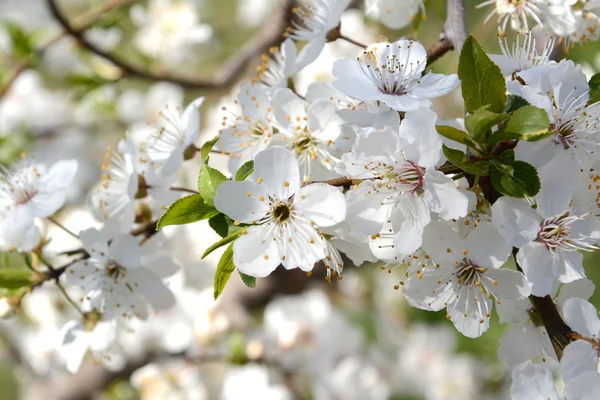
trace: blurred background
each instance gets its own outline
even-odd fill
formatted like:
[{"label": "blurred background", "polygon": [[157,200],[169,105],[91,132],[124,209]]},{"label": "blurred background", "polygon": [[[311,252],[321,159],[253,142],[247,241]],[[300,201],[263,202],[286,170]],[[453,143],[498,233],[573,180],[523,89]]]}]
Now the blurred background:
[{"label": "blurred background", "polygon": [[[280,271],[258,282],[256,289],[247,289],[235,274],[217,303],[212,298],[213,276],[221,251],[200,261],[203,250],[219,238],[204,222],[166,230],[165,248],[183,268],[169,283],[180,303],[174,308],[120,333],[118,350],[113,360],[86,363],[76,375],[69,374],[57,349],[57,333],[74,312],[50,282],[26,296],[15,316],[11,311],[0,323],[0,399],[280,399],[507,399],[510,379],[496,353],[505,328],[496,320],[480,339],[468,339],[457,333],[442,312],[432,313],[409,307],[395,287],[404,272],[367,265],[345,268],[343,279],[327,284],[322,270],[309,277],[299,271]],[[75,157],[81,166],[69,194],[69,202],[58,218],[74,232],[99,224],[86,210],[88,191],[98,181],[107,145],[115,147],[126,132],[142,131],[166,104],[182,106],[199,96],[205,96],[198,145],[218,135],[224,105],[232,105],[240,83],[253,77],[261,55],[280,42],[294,2],[286,0],[1,0],[0,5],[0,165],[8,166],[25,153],[44,163]],[[372,43],[383,35],[391,41],[411,36],[427,48],[436,42],[445,18],[445,1],[425,0],[427,14],[418,16],[412,26],[395,32],[364,16],[362,1],[354,1],[342,19],[342,33],[362,43]],[[318,60],[295,77],[294,87],[302,95],[311,81],[332,81],[331,66],[336,59],[356,56],[360,48],[340,40],[328,44]],[[474,8],[481,0],[467,0],[468,29],[489,53],[499,53],[495,16],[486,24],[482,23],[492,8]],[[569,57],[582,64],[589,77],[600,69],[598,42],[572,48]],[[433,104],[443,120],[463,116],[460,89]],[[53,225],[45,227],[53,240],[48,249],[58,251],[78,247],[78,243]],[[194,188],[200,163],[189,161],[179,179],[182,186]],[[451,51],[431,66],[435,72],[456,72],[457,56]],[[22,263],[12,253],[1,253],[0,268]],[[58,22],[55,6],[75,31],[67,34]],[[226,170],[226,156],[214,155],[210,162]],[[600,280],[600,268],[586,269],[593,282]],[[588,266],[599,262],[593,255],[587,259]],[[97,55],[100,51],[110,55],[112,61]],[[599,294],[590,299],[598,307]]]}]

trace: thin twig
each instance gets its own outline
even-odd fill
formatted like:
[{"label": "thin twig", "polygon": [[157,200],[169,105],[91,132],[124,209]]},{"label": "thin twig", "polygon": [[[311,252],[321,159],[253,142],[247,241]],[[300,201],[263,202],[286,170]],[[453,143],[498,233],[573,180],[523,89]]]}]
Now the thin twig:
[{"label": "thin twig", "polygon": [[339,35],[338,33],[338,38],[344,40],[357,46],[363,48],[367,48],[367,45],[366,45],[355,40],[340,33]]},{"label": "thin twig", "polygon": [[77,239],[79,239],[79,236],[65,226],[61,223],[57,221],[54,217],[50,216],[51,217],[47,217],[48,220],[60,228],[73,237]]},{"label": "thin twig", "polygon": [[427,50],[427,66],[428,66],[437,60],[449,51],[454,49],[452,42],[446,39],[446,35],[442,32],[438,41],[432,46]]},{"label": "thin twig", "polygon": [[52,14],[65,31],[89,51],[109,61],[121,69],[125,75],[142,79],[155,81],[160,80],[175,83],[188,88],[203,89],[213,89],[226,87],[233,83],[240,73],[244,71],[251,59],[265,52],[271,47],[279,44],[284,33],[292,18],[292,10],[295,5],[295,0],[281,0],[281,6],[271,20],[266,23],[263,31],[249,42],[230,60],[226,64],[214,78],[207,80],[184,78],[143,70],[129,61],[107,52],[85,38],[83,34],[85,30],[74,28],[61,11],[57,5],[56,0],[46,0]]},{"label": "thin twig", "polygon": [[84,316],[84,314],[80,307],[73,301],[64,288],[61,283],[57,280],[56,283],[57,286],[63,295],[70,304],[83,316]]},{"label": "thin twig", "polygon": [[196,194],[200,193],[196,190],[190,189],[183,187],[171,186],[169,189],[173,191],[177,191],[189,193]]}]

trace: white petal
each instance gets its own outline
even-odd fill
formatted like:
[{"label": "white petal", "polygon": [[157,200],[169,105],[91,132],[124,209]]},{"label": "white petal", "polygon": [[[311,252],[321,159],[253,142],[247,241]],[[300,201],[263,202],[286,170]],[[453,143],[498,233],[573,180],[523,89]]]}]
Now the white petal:
[{"label": "white petal", "polygon": [[[170,289],[151,271],[145,268],[136,268],[128,271],[127,279],[131,284],[135,292],[143,296],[155,310],[162,310],[170,308],[176,303],[176,299]],[[135,311],[138,311],[137,306]]]},{"label": "white petal", "polygon": [[133,236],[129,234],[120,234],[115,236],[109,246],[109,252],[112,258],[120,265],[127,268],[133,269],[138,267],[140,263],[140,256],[141,258],[140,248],[137,239]]},{"label": "white petal", "polygon": [[563,307],[563,313],[565,320],[571,329],[586,337],[600,339],[600,321],[595,307],[587,301],[579,298],[571,298],[566,301]]},{"label": "white petal", "polygon": [[197,136],[200,129],[200,119],[199,108],[203,103],[205,99],[204,97],[199,97],[191,102],[186,108],[183,113],[181,119],[181,123],[184,129],[185,137],[184,144],[184,148],[185,148],[192,144],[195,140]]},{"label": "white petal", "polygon": [[531,293],[531,291],[527,281],[523,273],[517,271],[506,269],[490,269],[484,274],[499,284],[496,286],[492,286],[493,293],[500,299],[518,300],[527,298]]},{"label": "white petal", "polygon": [[215,195],[214,202],[216,209],[230,217],[231,219],[236,220],[242,223],[249,223],[260,219],[266,215],[269,210],[269,194],[268,187],[248,180],[240,181],[240,182],[228,180],[221,183],[218,187]]},{"label": "white petal", "polygon": [[344,194],[337,188],[326,184],[316,183],[300,188],[296,194],[294,204],[294,210],[298,212],[298,215],[313,222],[319,227],[325,227],[332,226],[343,221],[346,215],[346,200]]},{"label": "white petal", "polygon": [[505,196],[496,201],[492,207],[492,222],[511,246],[517,247],[521,247],[535,239],[539,231],[542,217],[524,201]]},{"label": "white petal", "polygon": [[250,177],[251,181],[258,182],[262,180],[261,184],[266,186],[269,193],[275,194],[278,199],[284,200],[294,195],[300,186],[300,174],[297,160],[292,152],[278,146],[274,146],[257,154],[254,163],[254,170]]},{"label": "white petal", "polygon": [[6,213],[0,223],[0,237],[10,246],[19,247],[24,239],[34,226],[34,220],[29,213],[28,207],[20,205]]},{"label": "white petal", "polygon": [[454,266],[455,261],[464,258],[463,252],[465,245],[456,231],[454,231],[449,223],[441,222],[433,222],[426,227],[423,234],[423,249],[436,263],[444,265],[450,265]]},{"label": "white petal", "polygon": [[487,315],[490,315],[492,310],[492,302],[486,295],[477,291],[471,292],[465,289],[460,291],[458,296],[452,297],[451,302],[448,304],[447,311],[454,325],[458,331],[467,337],[476,338],[480,336],[489,329],[490,319]]},{"label": "white petal", "polygon": [[371,181],[364,181],[360,183],[358,188],[350,191],[346,194],[347,204],[347,210],[346,221],[351,229],[369,235],[380,233],[384,223],[388,218],[391,210],[391,205],[382,206],[388,195],[384,193],[378,192],[372,190],[375,184]]},{"label": "white petal", "polygon": [[545,296],[551,293],[553,285],[558,277],[558,268],[559,258],[555,255],[542,244],[535,242],[526,245],[521,248],[517,254],[517,261],[522,268],[527,278],[531,285],[532,294],[536,296]]},{"label": "white petal", "polygon": [[89,333],[89,344],[91,349],[95,351],[105,351],[112,345],[116,338],[117,331],[116,330],[116,320],[109,321],[101,321],[97,323],[93,331]]},{"label": "white petal", "polygon": [[326,246],[323,239],[310,224],[304,223],[295,223],[285,230],[282,238],[278,242],[279,253],[282,261],[281,262],[286,269],[300,268],[304,271],[311,271],[315,263],[326,257]]},{"label": "white petal", "polygon": [[415,251],[421,246],[423,233],[424,228],[430,223],[431,219],[430,212],[425,199],[421,196],[408,193],[400,196],[393,211],[391,216],[393,228],[395,233],[395,238],[394,242],[396,249],[400,254],[407,255]]},{"label": "white petal", "polygon": [[[451,286],[446,284],[446,277],[439,274],[432,274],[424,273],[421,278],[416,276],[412,276],[406,281],[402,291],[408,303],[413,307],[431,311],[438,311],[444,309],[450,300],[455,294]],[[448,270],[448,276],[452,272]],[[443,277],[444,281],[440,282]]]},{"label": "white petal", "polygon": [[[84,249],[91,255],[96,258],[105,259],[109,254],[107,242],[105,237],[101,233],[101,232],[94,228],[89,228],[79,232],[79,236],[82,241]],[[105,255],[104,257],[99,253],[104,253]]]},{"label": "white petal", "polygon": [[400,125],[399,132],[399,136],[407,141],[418,153],[418,158],[414,158],[408,155],[408,158],[425,168],[431,168],[435,167],[440,159],[442,152],[442,140],[436,129],[437,114],[432,110],[424,108],[420,108],[416,110],[407,112]]},{"label": "white petal", "polygon": [[556,361],[553,348],[547,334],[533,325],[532,323],[528,323],[520,326],[515,326],[505,333],[500,342],[498,353],[499,358],[512,368],[524,362],[531,360],[538,362],[543,362]]},{"label": "white petal", "polygon": [[585,271],[583,267],[583,254],[575,251],[563,251],[559,250],[557,254],[559,258],[557,265],[558,280],[563,283],[568,283],[586,278]]},{"label": "white petal", "polygon": [[558,296],[554,299],[555,303],[561,308],[568,299],[573,297],[577,297],[582,299],[587,300],[593,295],[595,287],[594,283],[588,279],[580,279],[570,283],[562,284],[560,287]]},{"label": "white petal", "polygon": [[266,277],[277,268],[281,261],[281,255],[279,254],[277,242],[273,240],[269,232],[269,226],[263,225],[261,226],[252,226],[247,229],[247,233],[235,240],[233,250],[234,254],[233,257],[234,263],[238,270],[248,275],[256,277]]},{"label": "white petal", "polygon": [[551,371],[547,368],[543,366],[532,364],[530,360],[515,368],[512,373],[513,381],[510,391],[512,400],[560,400],[554,387],[552,375]]},{"label": "white petal", "polygon": [[333,84],[336,89],[349,96],[361,100],[370,100],[379,97],[381,93],[375,86],[375,85],[366,75],[360,62],[355,59],[342,59],[334,62],[333,67],[333,75],[338,78]]},{"label": "white petal", "polygon": [[589,372],[597,372],[598,364],[598,354],[593,345],[588,342],[580,340],[577,340],[566,346],[564,350],[563,356],[560,362],[560,370],[565,382],[568,382],[580,375]]},{"label": "white petal", "polygon": [[427,170],[424,179],[423,188],[425,191],[424,195],[430,210],[440,215],[443,220],[457,219],[466,216],[468,209],[468,205],[469,201],[466,195],[457,188],[455,182],[449,177],[444,175],[442,172],[434,170]]},{"label": "white petal", "polygon": [[278,123],[283,126],[289,128],[292,132],[298,125],[303,129],[306,125],[306,119],[307,115],[304,101],[291,90],[287,88],[283,89],[277,89],[274,93],[272,102],[274,106],[273,111],[275,117]]},{"label": "white petal", "polygon": [[454,90],[460,83],[457,75],[455,74],[448,75],[429,73],[422,77],[410,86],[407,91],[409,95],[416,98],[423,99],[430,99],[442,96]]},{"label": "white petal", "polygon": [[499,268],[506,263],[512,252],[512,247],[508,245],[497,229],[489,222],[483,221],[466,237],[465,243],[469,258],[482,267],[488,267]]}]

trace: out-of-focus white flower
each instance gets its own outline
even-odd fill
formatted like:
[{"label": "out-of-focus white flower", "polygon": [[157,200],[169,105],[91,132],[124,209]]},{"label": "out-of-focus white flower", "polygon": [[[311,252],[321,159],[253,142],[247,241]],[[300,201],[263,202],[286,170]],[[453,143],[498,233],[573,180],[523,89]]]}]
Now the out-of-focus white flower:
[{"label": "out-of-focus white flower", "polygon": [[[240,223],[251,224],[234,243],[233,252],[234,263],[240,271],[251,276],[262,277],[269,275],[281,263],[286,269],[299,268],[305,271],[311,271],[315,263],[326,256],[325,243],[316,228],[336,225],[344,219],[346,212],[344,195],[337,188],[324,184],[317,183],[300,187],[300,173],[297,161],[292,153],[276,145],[260,153],[255,157],[254,170],[248,179],[240,182],[234,181],[225,181],[218,187],[214,201],[217,209]],[[326,208],[327,214],[323,213]]]},{"label": "out-of-focus white flower", "polygon": [[457,74],[447,75],[430,73],[423,75],[426,67],[427,57],[426,50],[420,43],[408,40],[400,40],[393,43],[385,42],[372,44],[356,58],[339,60],[334,63],[333,70],[334,75],[338,78],[333,84],[337,89],[349,96],[361,100],[380,100],[395,110],[402,111],[414,110],[419,107],[429,107],[431,99],[447,94],[457,87],[459,83]]},{"label": "out-of-focus white flower", "polygon": [[198,18],[194,3],[184,0],[150,0],[147,9],[137,5],[131,8],[130,15],[133,23],[139,28],[135,36],[134,43],[139,50],[150,57],[158,57],[162,62],[171,67],[176,67],[188,57],[196,45],[208,42],[213,36],[212,28],[206,24],[200,24]]},{"label": "out-of-focus white flower", "polygon": [[62,354],[66,361],[66,367],[69,372],[74,373],[78,371],[88,350],[91,350],[95,357],[102,358],[104,352],[108,350],[116,338],[116,321],[101,321],[93,323],[88,321],[83,322],[76,320],[71,320],[61,330],[58,335],[60,339],[58,351]]},{"label": "out-of-focus white flower", "polygon": [[366,0],[366,13],[367,15],[380,21],[386,26],[393,29],[400,29],[410,25],[420,11],[423,17],[425,16],[425,6],[423,0],[407,0],[403,1],[391,0]]},{"label": "out-of-focus white flower", "polygon": [[351,356],[343,359],[332,369],[326,377],[313,383],[313,387],[315,398],[336,398],[352,400],[361,400],[365,399],[374,400],[382,400],[389,399],[390,393],[390,389],[384,377],[384,374],[368,361],[355,356]]},{"label": "out-of-focus white flower", "polygon": [[147,124],[153,124],[158,120],[160,111],[167,106],[175,108],[183,106],[184,96],[183,89],[178,85],[167,82],[160,82],[151,86],[146,93],[133,89],[126,90],[116,101],[117,113],[122,120],[130,124],[135,124],[132,130],[135,135],[138,130],[144,130],[145,136],[152,127]]},{"label": "out-of-focus white flower", "polygon": [[258,66],[256,74],[252,81],[253,84],[266,91],[287,87],[289,78],[290,78],[308,64],[304,64],[301,56],[297,54],[296,47],[293,40],[289,38],[282,43],[280,47],[273,47],[269,49],[270,57],[266,55],[262,55],[262,64]]},{"label": "out-of-focus white flower", "polygon": [[78,166],[76,160],[67,160],[59,161],[49,168],[44,165],[26,160],[21,160],[10,169],[0,168],[0,240],[8,247],[13,247],[26,251],[31,251],[39,242],[39,233],[33,221],[37,218],[41,218],[50,216],[63,206],[66,198],[66,190],[76,174]]},{"label": "out-of-focus white flower", "polygon": [[270,382],[269,372],[266,367],[254,364],[247,364],[246,366],[229,369],[225,377],[220,399],[223,400],[236,400],[244,398],[248,398],[266,400],[288,400],[292,399],[292,395],[282,384],[274,384]]},{"label": "out-of-focus white flower", "polygon": [[114,237],[109,245],[104,237],[95,229],[92,228],[79,233],[85,249],[90,255],[89,259],[78,261],[69,268],[66,274],[68,284],[80,287],[83,291],[82,306],[87,311],[100,311],[106,320],[118,317],[129,318],[135,316],[142,319],[146,318],[148,314],[148,303],[156,310],[167,309],[175,304],[175,299],[172,293],[160,279],[165,276],[173,273],[176,268],[167,257],[157,257],[141,264],[142,251],[147,251],[145,247],[140,247],[135,237],[128,234],[120,234]]},{"label": "out-of-focus white flower", "polygon": [[236,15],[238,24],[255,28],[258,27],[267,22],[269,15],[274,9],[276,4],[276,0],[237,0],[237,10]]},{"label": "out-of-focus white flower", "polygon": [[132,386],[137,389],[142,400],[204,400],[209,398],[198,366],[190,364],[186,364],[183,360],[168,360],[161,363],[152,363],[134,371],[130,379]]}]

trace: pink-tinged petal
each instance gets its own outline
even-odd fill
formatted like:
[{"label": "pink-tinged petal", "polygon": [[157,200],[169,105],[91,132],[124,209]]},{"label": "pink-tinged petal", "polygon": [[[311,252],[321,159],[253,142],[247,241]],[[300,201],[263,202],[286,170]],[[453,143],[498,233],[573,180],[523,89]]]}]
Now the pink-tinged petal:
[{"label": "pink-tinged petal", "polygon": [[252,226],[247,229],[246,233],[235,240],[233,250],[233,260],[236,267],[241,272],[254,277],[265,277],[275,270],[282,260],[278,248],[278,244],[271,234],[271,226],[266,225],[260,226]]},{"label": "pink-tinged petal", "polygon": [[558,277],[558,264],[560,261],[558,256],[554,254],[541,243],[535,242],[526,245],[521,248],[517,254],[517,261],[522,268],[531,286],[532,295],[543,297],[551,293],[553,285]]},{"label": "pink-tinged petal", "polygon": [[538,213],[529,206],[526,201],[505,196],[500,198],[492,207],[492,223],[498,229],[509,245],[516,247],[521,247],[535,239],[539,231],[542,218]]},{"label": "pink-tinged petal", "polygon": [[393,211],[391,217],[393,228],[395,233],[394,240],[395,247],[397,252],[402,255],[408,255],[415,251],[421,246],[422,242],[423,230],[431,221],[431,217],[429,209],[425,200],[422,196],[414,195],[411,192],[403,195],[399,198]]},{"label": "pink-tinged petal", "polygon": [[560,362],[560,370],[564,381],[568,382],[577,377],[585,373],[592,372],[597,373],[598,363],[598,354],[593,345],[588,342],[580,340],[578,340],[571,343],[565,347],[563,355]]},{"label": "pink-tinged petal", "polygon": [[251,223],[254,221],[259,220],[266,215],[269,210],[269,192],[267,187],[248,180],[238,182],[236,181],[225,181],[218,186],[214,200],[215,207],[221,212],[233,219],[243,223]]},{"label": "pink-tinged petal", "polygon": [[531,363],[531,360],[525,363],[520,365],[512,371],[513,382],[510,390],[511,400],[560,400],[554,387],[552,372],[547,367]]},{"label": "pink-tinged petal", "polygon": [[578,298],[571,298],[566,301],[563,307],[563,315],[566,322],[572,330],[577,332],[585,337],[599,339],[600,337],[600,322],[596,308],[592,304],[585,300]]},{"label": "pink-tinged petal", "polygon": [[346,215],[346,200],[344,195],[340,189],[326,184],[317,183],[308,185],[299,189],[295,196],[294,205],[294,215],[310,220],[319,227],[325,227],[332,226],[343,221]]},{"label": "pink-tinged petal", "polygon": [[463,192],[459,190],[455,183],[451,178],[436,170],[427,170],[424,177],[423,183],[424,195],[428,208],[433,212],[437,213],[442,219],[446,220],[457,219],[466,216],[468,212],[469,199]]},{"label": "pink-tinged petal", "polygon": [[275,195],[279,200],[284,200],[294,195],[300,186],[300,173],[297,159],[293,153],[282,147],[274,146],[257,154],[254,163],[254,170],[250,177],[250,180],[266,187],[269,193]]},{"label": "pink-tinged petal", "polygon": [[468,252],[468,257],[478,265],[486,268],[490,267],[499,268],[506,263],[512,252],[512,247],[508,245],[500,233],[491,223],[483,221],[469,234],[465,240],[465,245]]},{"label": "pink-tinged petal", "polygon": [[199,97],[191,102],[186,108],[183,113],[181,119],[181,123],[184,130],[184,148],[186,148],[193,143],[197,136],[200,129],[200,117],[199,108],[203,103],[205,99],[204,97]]},{"label": "pink-tinged petal", "polygon": [[120,265],[129,269],[135,269],[140,266],[141,251],[137,239],[133,236],[129,234],[120,234],[115,236],[109,246],[109,252],[112,259]]},{"label": "pink-tinged petal", "polygon": [[175,305],[176,300],[170,289],[164,284],[160,278],[151,271],[145,268],[137,268],[128,271],[127,280],[131,284],[134,291],[144,297],[147,302],[156,310],[165,310]]},{"label": "pink-tinged petal", "polygon": [[445,75],[432,73],[428,73],[416,81],[409,87],[407,91],[410,96],[420,99],[430,99],[439,97],[447,94],[456,88],[460,83],[457,74]]}]

